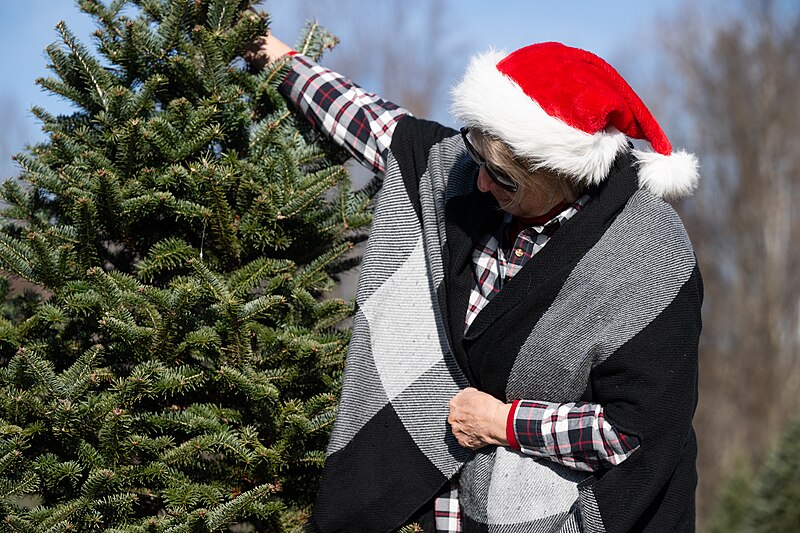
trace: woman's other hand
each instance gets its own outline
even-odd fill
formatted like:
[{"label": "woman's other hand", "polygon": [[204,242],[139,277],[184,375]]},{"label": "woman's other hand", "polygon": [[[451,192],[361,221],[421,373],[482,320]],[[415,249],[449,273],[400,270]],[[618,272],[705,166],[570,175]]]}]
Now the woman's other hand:
[{"label": "woman's other hand", "polygon": [[249,63],[257,70],[263,69],[266,65],[279,59],[293,50],[293,49],[270,33],[257,37],[250,42],[246,50],[242,55],[245,60]]},{"label": "woman's other hand", "polygon": [[471,387],[462,390],[449,401],[450,411],[448,419],[454,435],[461,446],[473,450],[489,445],[507,446],[506,428],[508,413],[512,405],[504,403],[490,395]]}]

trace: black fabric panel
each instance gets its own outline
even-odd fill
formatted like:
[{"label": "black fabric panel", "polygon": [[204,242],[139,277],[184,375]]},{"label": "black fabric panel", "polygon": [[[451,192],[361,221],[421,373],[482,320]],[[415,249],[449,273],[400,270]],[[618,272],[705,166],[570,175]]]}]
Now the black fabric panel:
[{"label": "black fabric panel", "polygon": [[696,445],[694,432],[691,424],[697,402],[697,350],[701,328],[702,282],[699,271],[697,266],[675,298],[658,317],[612,355],[593,369],[590,378],[590,389],[585,396],[604,406],[605,416],[615,428],[640,438],[640,448],[621,464],[613,467],[590,485],[605,525],[609,532],[635,531],[652,532],[693,531],[696,478]]},{"label": "black fabric panel", "polygon": [[364,426],[347,446],[327,458],[314,513],[309,522],[308,530],[322,533],[335,532],[392,532],[405,523],[424,505],[430,501],[447,480],[437,468],[421,453],[391,405],[387,405]]},{"label": "black fabric panel", "polygon": [[[697,445],[694,432],[692,432],[673,475],[660,492],[655,500],[639,518],[633,527],[632,531],[665,531],[667,527],[672,527],[669,531],[679,533],[689,533],[695,531],[695,491],[697,483],[697,476],[695,467],[697,452]],[[669,521],[662,523],[666,509],[674,509],[669,514]]]},{"label": "black fabric panel", "polygon": [[[539,288],[536,299],[522,300],[503,320],[498,322],[482,335],[475,338],[464,339],[463,346],[467,356],[467,365],[473,378],[473,386],[505,402],[507,385],[516,355],[530,334],[532,327],[541,317],[558,294],[560,288],[566,280],[572,269],[566,268],[551,278],[550,283]],[[502,290],[512,290],[509,286]],[[520,287],[515,290],[525,290]]]},{"label": "black fabric panel", "polygon": [[475,284],[472,265],[472,250],[482,234],[498,226],[502,221],[503,215],[492,196],[475,189],[472,194],[455,197],[448,201],[445,207],[447,241],[444,251],[445,282],[441,285],[445,287],[443,310],[446,317],[451,344],[455,358],[471,385],[479,388],[477,379],[467,361],[467,353],[462,342],[464,331],[465,317],[471,290]]},{"label": "black fabric panel", "polygon": [[401,172],[409,198],[421,222],[421,209],[419,197],[419,180],[427,168],[429,154],[432,147],[446,138],[458,135],[458,131],[435,122],[421,119],[407,115],[399,120],[393,133],[390,150],[395,157]]}]

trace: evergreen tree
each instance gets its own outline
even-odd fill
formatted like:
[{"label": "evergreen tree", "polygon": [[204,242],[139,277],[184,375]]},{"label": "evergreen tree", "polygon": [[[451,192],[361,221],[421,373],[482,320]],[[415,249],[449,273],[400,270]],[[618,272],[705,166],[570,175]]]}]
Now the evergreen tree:
[{"label": "evergreen tree", "polygon": [[719,492],[714,511],[705,529],[706,533],[745,533],[748,521],[751,517],[753,508],[753,495],[754,475],[748,459],[741,457]]},{"label": "evergreen tree", "polygon": [[[800,530],[800,418],[795,414],[771,452],[760,472],[754,487],[753,510],[747,531],[758,533],[787,532]],[[797,414],[797,409],[791,411]]]},{"label": "evergreen tree", "polygon": [[[370,222],[369,203],[375,187],[353,192],[341,153],[316,138],[276,92],[286,64],[251,73],[239,56],[251,40],[267,30],[268,16],[252,9],[255,0],[79,0],[80,8],[96,20],[96,53],[91,52],[61,23],[56,27],[61,41],[46,49],[54,76],[37,82],[44,88],[73,102],[76,112],[64,117],[34,108],[49,140],[16,157],[23,174],[3,184],[0,236],[0,269],[38,285],[44,296],[23,306],[6,307],[0,321],[0,531],[282,531],[300,528],[313,502],[339,390],[348,331],[335,327],[352,312],[349,302],[320,298],[355,260],[347,254]],[[298,47],[313,58],[335,43],[333,37],[310,24]]]},{"label": "evergreen tree", "polygon": [[795,417],[793,421],[789,420],[781,436],[762,465],[753,473],[753,469],[742,459],[721,489],[715,510],[706,529],[710,533],[770,533],[796,531],[800,530],[800,446],[800,417]]}]

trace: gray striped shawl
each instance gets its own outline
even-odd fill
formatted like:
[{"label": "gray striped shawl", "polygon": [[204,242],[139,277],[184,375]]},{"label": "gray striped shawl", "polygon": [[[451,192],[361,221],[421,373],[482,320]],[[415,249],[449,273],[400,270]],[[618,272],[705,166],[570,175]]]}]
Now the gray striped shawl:
[{"label": "gray striped shawl", "polygon": [[[315,529],[350,531],[377,531],[400,527],[400,522],[375,525],[326,526],[326,516],[351,513],[362,518],[369,512],[344,509],[348,504],[391,514],[381,507],[405,504],[409,496],[422,505],[438,490],[433,476],[390,445],[383,458],[380,446],[404,440],[395,433],[406,431],[417,451],[435,467],[443,482],[460,472],[460,499],[466,530],[501,532],[558,532],[605,531],[589,475],[546,460],[535,459],[508,448],[487,447],[474,454],[458,446],[447,425],[448,400],[468,383],[450,348],[438,294],[444,279],[443,252],[446,248],[445,202],[472,191],[475,170],[466,157],[459,136],[446,137],[430,148],[424,173],[419,177],[419,218],[409,197],[400,167],[391,152],[357,289],[357,306],[339,410],[328,451],[329,463],[318,503]],[[515,359],[506,390],[506,401],[522,398],[564,402],[579,400],[587,387],[589,372],[650,323],[672,300],[695,268],[695,257],[679,218],[665,202],[641,190],[635,192],[602,237],[575,265],[552,304],[534,325]],[[408,468],[407,476],[429,479],[424,485],[380,487],[383,469]],[[353,503],[332,505],[330,501],[346,501],[336,490],[349,491],[345,478],[362,479],[363,491],[352,495]],[[369,451],[363,460],[348,459],[343,467],[336,463],[337,454],[356,444]],[[402,422],[375,437],[373,426],[389,410]],[[371,447],[357,443],[369,439]]]}]

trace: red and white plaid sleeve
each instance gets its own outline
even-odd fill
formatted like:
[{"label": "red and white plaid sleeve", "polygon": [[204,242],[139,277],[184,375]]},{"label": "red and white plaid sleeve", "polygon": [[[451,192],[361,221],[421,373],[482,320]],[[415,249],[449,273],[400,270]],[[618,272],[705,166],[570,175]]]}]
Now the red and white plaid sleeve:
[{"label": "red and white plaid sleeve", "polygon": [[291,68],[278,90],[291,100],[317,129],[329,135],[332,140],[343,147],[363,165],[377,174],[385,172],[385,157],[391,142],[391,137],[398,120],[405,115],[410,115],[409,111],[372,93],[367,92],[345,77],[321,66],[305,56],[294,53]]},{"label": "red and white plaid sleeve", "polygon": [[507,436],[510,446],[526,454],[551,460],[577,470],[594,471],[605,469],[623,462],[639,447],[639,439],[635,436],[626,434],[614,428],[604,415],[603,407],[597,403],[583,402],[559,403],[525,400],[517,400],[512,403],[507,426]]}]

